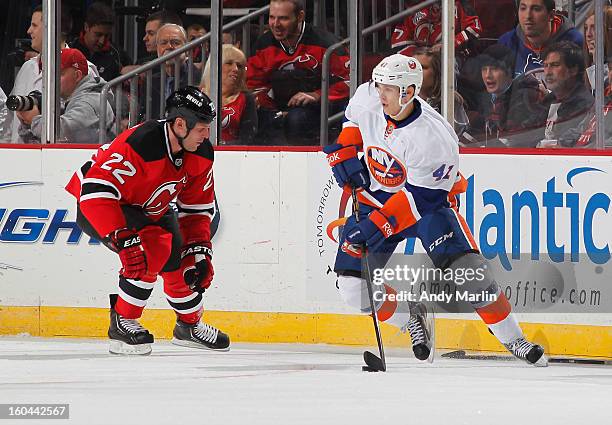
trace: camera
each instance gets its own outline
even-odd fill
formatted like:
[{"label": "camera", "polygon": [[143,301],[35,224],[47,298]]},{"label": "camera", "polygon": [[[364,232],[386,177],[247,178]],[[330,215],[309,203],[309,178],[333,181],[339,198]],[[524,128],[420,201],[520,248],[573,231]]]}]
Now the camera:
[{"label": "camera", "polygon": [[40,109],[42,102],[42,93],[39,91],[31,91],[27,96],[19,95],[12,95],[8,96],[5,103],[7,108],[13,111],[27,111],[31,110],[36,106]]}]

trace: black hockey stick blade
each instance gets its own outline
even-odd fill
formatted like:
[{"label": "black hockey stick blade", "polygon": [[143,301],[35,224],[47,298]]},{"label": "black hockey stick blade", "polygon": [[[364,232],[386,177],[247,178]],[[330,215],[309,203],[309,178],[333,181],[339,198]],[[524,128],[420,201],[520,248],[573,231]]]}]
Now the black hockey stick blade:
[{"label": "black hockey stick blade", "polygon": [[386,372],[386,366],[379,356],[377,356],[369,351],[365,351],[363,355],[364,361],[369,369],[364,366],[361,370],[368,371],[381,371]]}]

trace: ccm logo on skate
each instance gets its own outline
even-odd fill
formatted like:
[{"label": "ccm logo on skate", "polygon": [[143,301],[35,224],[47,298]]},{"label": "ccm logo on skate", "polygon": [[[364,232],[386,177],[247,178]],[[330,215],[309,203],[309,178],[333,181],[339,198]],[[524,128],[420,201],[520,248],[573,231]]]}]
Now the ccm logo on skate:
[{"label": "ccm logo on skate", "polygon": [[453,237],[454,233],[455,232],[451,232],[448,234],[446,234],[440,237],[430,244],[429,249],[430,253],[432,251],[438,246],[443,243],[447,240]]},{"label": "ccm logo on skate", "polygon": [[406,182],[406,170],[403,164],[392,154],[381,147],[372,146],[367,148],[366,153],[367,166],[374,179],[382,185],[391,188],[401,186]]}]

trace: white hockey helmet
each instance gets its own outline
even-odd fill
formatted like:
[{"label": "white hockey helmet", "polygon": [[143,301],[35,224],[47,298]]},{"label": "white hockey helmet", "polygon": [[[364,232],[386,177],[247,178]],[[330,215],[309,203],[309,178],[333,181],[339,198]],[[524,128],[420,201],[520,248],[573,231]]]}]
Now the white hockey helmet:
[{"label": "white hockey helmet", "polygon": [[[393,54],[383,59],[374,69],[372,73],[372,80],[376,83],[398,86],[400,90],[399,106],[402,108],[400,114],[419,93],[422,85],[423,77],[422,67],[420,63],[417,59],[399,54]],[[407,94],[407,88],[414,85],[414,97],[407,103],[402,105],[402,100]]]}]

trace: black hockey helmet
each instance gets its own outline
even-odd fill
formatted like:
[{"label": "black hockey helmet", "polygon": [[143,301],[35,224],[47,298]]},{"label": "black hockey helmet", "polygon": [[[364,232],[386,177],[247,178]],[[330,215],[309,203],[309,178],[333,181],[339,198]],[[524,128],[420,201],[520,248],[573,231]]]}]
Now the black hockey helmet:
[{"label": "black hockey helmet", "polygon": [[177,90],[170,95],[166,102],[165,116],[168,121],[173,121],[175,118],[180,117],[186,120],[188,129],[194,128],[197,122],[202,122],[210,124],[216,116],[215,107],[211,100],[206,94],[202,93],[198,87],[192,86],[187,86]]}]

